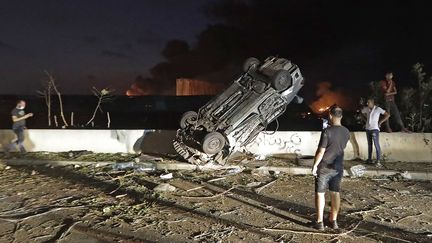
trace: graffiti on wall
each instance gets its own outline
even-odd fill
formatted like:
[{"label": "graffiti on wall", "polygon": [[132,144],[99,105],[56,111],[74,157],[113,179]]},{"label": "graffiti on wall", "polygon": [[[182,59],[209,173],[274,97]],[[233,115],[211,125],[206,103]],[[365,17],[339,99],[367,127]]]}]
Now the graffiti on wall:
[{"label": "graffiti on wall", "polygon": [[253,147],[262,148],[268,148],[269,153],[276,151],[282,151],[286,153],[292,153],[301,154],[301,150],[300,146],[302,143],[302,139],[298,133],[294,133],[286,136],[276,136],[272,135],[260,134],[251,144],[247,146],[248,149]]}]

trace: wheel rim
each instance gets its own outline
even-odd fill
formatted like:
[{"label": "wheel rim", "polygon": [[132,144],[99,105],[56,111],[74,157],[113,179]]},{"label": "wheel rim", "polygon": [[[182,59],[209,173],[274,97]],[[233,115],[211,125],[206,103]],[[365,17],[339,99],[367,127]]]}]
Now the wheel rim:
[{"label": "wheel rim", "polygon": [[208,134],[207,134],[203,141],[202,147],[204,152],[208,154],[215,154],[221,151],[225,145],[225,139],[222,134],[221,134],[217,132],[213,132]]}]

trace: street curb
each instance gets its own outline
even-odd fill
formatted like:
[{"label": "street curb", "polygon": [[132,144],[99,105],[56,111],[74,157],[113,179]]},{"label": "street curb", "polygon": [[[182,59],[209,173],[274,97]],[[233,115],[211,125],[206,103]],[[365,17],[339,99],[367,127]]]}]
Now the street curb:
[{"label": "street curb", "polygon": [[[311,168],[305,167],[287,167],[271,166],[251,167],[246,164],[245,166],[235,165],[230,166],[228,165],[218,165],[210,164],[202,166],[186,163],[154,163],[156,170],[170,170],[174,171],[177,170],[200,171],[225,170],[235,170],[239,171],[248,170],[252,170],[257,172],[264,171],[281,172],[293,175],[311,175]],[[100,162],[78,161],[60,161],[38,160],[31,160],[31,163],[27,160],[16,159],[18,160],[0,160],[7,165],[23,166],[24,165],[40,165],[63,166],[78,165],[83,166],[94,165],[97,167],[108,166],[118,163],[108,161]],[[364,172],[363,177],[369,177],[392,176],[404,173],[406,179],[415,180],[427,180],[432,181],[432,172],[408,171],[404,172],[393,170],[388,170],[368,169]],[[348,170],[344,170],[344,176],[347,177],[351,176]],[[143,163],[149,163],[148,161]]]}]

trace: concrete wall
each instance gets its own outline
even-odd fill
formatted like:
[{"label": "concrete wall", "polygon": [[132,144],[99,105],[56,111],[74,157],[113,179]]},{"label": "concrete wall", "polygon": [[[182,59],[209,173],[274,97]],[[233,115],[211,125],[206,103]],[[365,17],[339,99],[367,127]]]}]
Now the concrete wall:
[{"label": "concrete wall", "polygon": [[[432,162],[432,133],[380,133],[380,142],[383,156],[387,161],[422,162]],[[267,154],[272,154],[295,153],[303,155],[314,155],[320,138],[321,132],[278,132],[273,135],[268,135],[261,133],[253,143],[247,146],[248,150],[254,153],[266,155]],[[367,141],[365,132],[352,132],[350,140],[345,150],[345,159],[349,160],[356,159],[366,160],[368,155]],[[375,159],[375,154],[372,155]]]},{"label": "concrete wall", "polygon": [[[75,150],[87,150],[97,152],[139,152],[155,154],[176,154],[172,146],[172,141],[175,135],[176,131],[159,130],[52,130],[26,130],[26,138],[25,145],[28,151],[44,151],[57,152]],[[382,150],[385,158],[389,161],[424,162],[432,162],[432,134],[414,133],[409,134],[405,133],[381,133],[380,138]],[[314,155],[320,136],[320,132],[278,132],[272,135],[261,133],[254,142],[246,147],[250,152],[263,155],[294,153],[305,155]],[[357,158],[363,159],[367,159],[367,146],[366,137],[364,132],[351,133],[351,139],[345,151],[345,158],[349,160]],[[0,130],[0,143],[3,148],[15,138],[14,133],[10,130]]]}]

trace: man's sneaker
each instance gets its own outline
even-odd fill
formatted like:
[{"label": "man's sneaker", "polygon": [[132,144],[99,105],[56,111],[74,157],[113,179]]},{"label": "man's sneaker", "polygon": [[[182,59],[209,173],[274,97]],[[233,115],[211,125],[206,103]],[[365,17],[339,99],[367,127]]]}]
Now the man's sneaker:
[{"label": "man's sneaker", "polygon": [[324,223],[322,222],[316,222],[314,223],[313,224],[313,228],[317,230],[324,230]]},{"label": "man's sneaker", "polygon": [[368,159],[364,162],[367,164],[373,164],[372,160],[370,159]]},{"label": "man's sneaker", "polygon": [[383,166],[380,162],[381,161],[377,160],[374,162],[375,167],[380,168],[384,167]]},{"label": "man's sneaker", "polygon": [[335,230],[339,229],[339,227],[337,221],[336,220],[334,221],[330,221],[330,227]]}]

